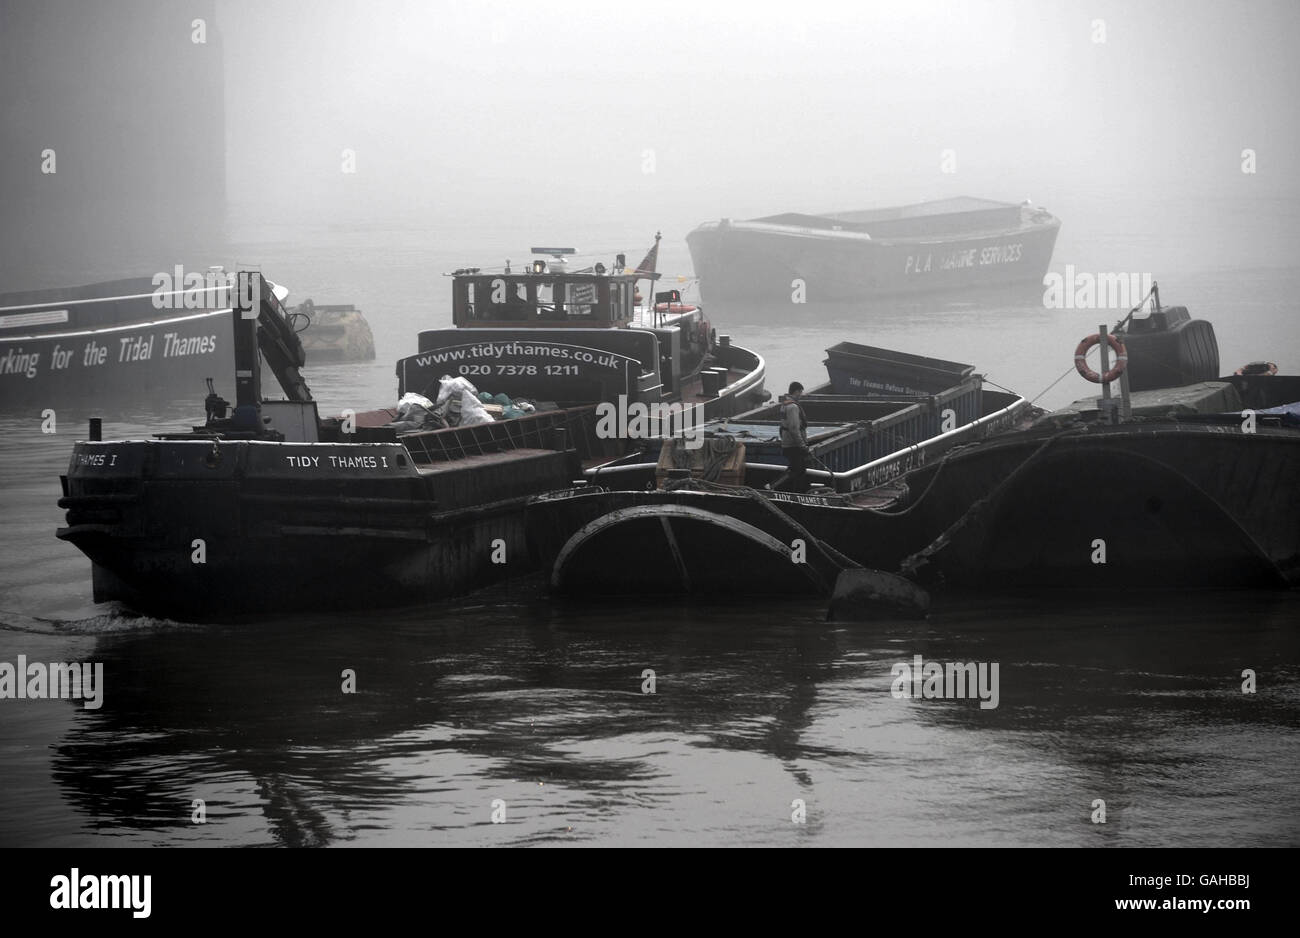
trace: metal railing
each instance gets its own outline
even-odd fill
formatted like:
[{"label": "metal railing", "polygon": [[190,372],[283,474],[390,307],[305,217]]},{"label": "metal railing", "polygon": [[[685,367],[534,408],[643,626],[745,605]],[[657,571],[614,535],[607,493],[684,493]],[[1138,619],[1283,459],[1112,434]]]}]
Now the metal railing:
[{"label": "metal railing", "polygon": [[[807,474],[810,478],[824,482],[837,491],[855,491],[880,485],[924,465],[936,455],[968,440],[980,439],[1013,426],[1033,405],[1025,398],[1021,397],[1008,406],[955,429],[905,447],[890,454],[843,472],[808,469]],[[787,466],[752,466],[784,472]]]},{"label": "metal railing", "polygon": [[[839,492],[859,491],[881,485],[926,464],[936,456],[964,442],[977,440],[1010,428],[1030,410],[1032,405],[1028,399],[1020,397],[1009,405],[950,431],[902,448],[882,457],[845,471],[832,471],[810,468],[805,471],[808,479],[822,483]],[[623,465],[606,465],[587,470],[585,476],[595,479],[633,470],[638,467]],[[746,468],[766,471],[779,475],[789,472],[789,466],[763,463],[746,463]]]}]

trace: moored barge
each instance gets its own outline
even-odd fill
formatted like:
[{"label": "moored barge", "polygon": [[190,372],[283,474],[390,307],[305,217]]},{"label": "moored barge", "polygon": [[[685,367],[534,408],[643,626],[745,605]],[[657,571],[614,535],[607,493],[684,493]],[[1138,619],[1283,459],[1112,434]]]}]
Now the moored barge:
[{"label": "moored barge", "polygon": [[1132,393],[1129,418],[1113,420],[1092,401],[1081,401],[1021,432],[1010,433],[955,453],[941,466],[924,467],[909,478],[909,485],[929,492],[916,511],[918,527],[930,540],[902,563],[904,568],[926,582],[962,588],[1107,588],[1300,587],[1300,376],[1234,375],[1185,387]]},{"label": "moored barge", "polygon": [[[1075,367],[1084,378],[1101,386],[1101,396],[1081,399],[1025,428],[956,452],[941,466],[924,467],[909,477],[909,484],[928,493],[913,511],[928,543],[903,561],[902,569],[917,579],[959,588],[1103,588],[1300,587],[1300,377],[1280,375],[1274,363],[1257,363],[1220,378],[1218,343],[1211,323],[1192,318],[1185,307],[1161,307],[1158,284],[1116,327],[1085,338],[1075,350]],[[1100,375],[1085,363],[1090,346],[1102,347]]]},{"label": "moored barge", "polygon": [[[233,303],[234,276],[215,266],[201,274],[177,269],[150,277],[131,278],[73,287],[0,294],[0,409],[45,408],[76,410],[144,405],[169,408],[201,405],[204,394],[194,375],[229,375],[235,367],[229,316]],[[364,316],[351,305],[317,305],[308,300],[287,312],[291,328],[298,333],[310,364],[374,359],[373,336]],[[289,291],[270,283],[282,303]]]},{"label": "moored barge", "polygon": [[[60,503],[69,515],[59,535],[91,558],[96,601],[118,600],[144,612],[190,619],[283,610],[399,605],[440,598],[529,571],[522,516],[527,496],[564,486],[588,464],[615,457],[629,442],[599,433],[597,408],[614,400],[713,417],[746,409],[765,398],[763,358],[702,328],[703,312],[636,310],[633,300],[638,271],[555,271],[543,261],[516,273],[463,269],[452,276],[456,329],[422,333],[419,352],[397,363],[400,393],[422,393],[472,376],[485,391],[530,398],[531,414],[414,432],[395,427],[393,407],[323,420],[301,374],[303,352],[283,307],[258,274],[241,274],[239,296],[257,298],[234,307],[235,388],[233,408],[214,391],[208,395],[206,424],[149,440],[87,441],[75,444]],[[280,383],[285,398],[273,401],[261,394],[262,358]],[[472,349],[504,348],[498,355],[475,356]],[[492,371],[461,371],[482,364]]]},{"label": "moored barge", "polygon": [[232,303],[226,281],[200,277],[190,286],[155,277],[125,279],[83,286],[0,295],[0,408],[102,408],[112,403],[201,404],[203,394],[193,375],[230,373],[234,367],[229,318]]},{"label": "moored barge", "polygon": [[[827,368],[835,382],[803,398],[819,487],[803,495],[768,491],[782,471],[774,426],[750,427],[773,415],[763,410],[709,427],[712,458],[684,469],[661,459],[628,457],[588,471],[586,485],[536,497],[530,504],[529,540],[556,589],[568,592],[797,592],[827,595],[848,570],[905,575],[925,586],[961,589],[1277,587],[1300,586],[1300,378],[1278,375],[1273,363],[1257,363],[1217,380],[1218,352],[1212,327],[1178,307],[1161,310],[1155,289],[1150,316],[1125,319],[1117,335],[1100,340],[1134,362],[1139,391],[1127,386],[1046,415],[1015,395],[986,391],[975,409],[963,387],[974,378],[954,365],[845,342],[828,351]],[[1089,338],[1076,351],[1076,367],[1091,380],[1116,383],[1128,377],[1125,359],[1100,376],[1085,365]],[[962,421],[947,433],[934,419],[944,405]],[[827,413],[847,416],[856,410],[863,423],[835,428]],[[899,444],[884,456],[860,444]]]},{"label": "moored barge", "polygon": [[1041,283],[1051,258],[1061,221],[1041,207],[965,197],[888,208],[823,214],[787,213],[741,221],[729,219],[702,224],[686,236],[702,296],[707,300],[762,300],[787,305],[797,296],[796,303],[867,301],[874,297]]},{"label": "moored barge", "polygon": [[888,511],[906,504],[911,492],[902,479],[910,470],[940,460],[954,448],[1027,422],[1035,412],[1028,401],[1014,394],[986,388],[972,366],[846,342],[828,350],[827,368],[832,380],[802,397],[814,487],[802,492],[781,491],[789,472],[780,442],[778,405],[770,405],[708,424],[699,453],[690,459],[679,440],[656,440],[634,453],[587,470],[584,485],[533,497],[528,506],[528,542],[553,589],[565,593],[830,594],[842,572],[856,568],[896,569],[903,555],[898,547],[913,531],[912,518]]}]

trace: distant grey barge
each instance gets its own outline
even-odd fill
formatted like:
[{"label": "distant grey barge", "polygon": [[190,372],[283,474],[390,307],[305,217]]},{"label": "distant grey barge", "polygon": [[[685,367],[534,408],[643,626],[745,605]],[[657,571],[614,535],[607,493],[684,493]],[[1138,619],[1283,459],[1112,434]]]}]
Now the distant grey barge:
[{"label": "distant grey barge", "polygon": [[809,303],[868,300],[872,297],[1040,283],[1049,265],[1061,221],[1041,207],[965,197],[895,207],[819,215],[786,213],[742,221],[727,219],[698,226],[686,239],[705,300],[761,300],[787,303],[795,296]]}]

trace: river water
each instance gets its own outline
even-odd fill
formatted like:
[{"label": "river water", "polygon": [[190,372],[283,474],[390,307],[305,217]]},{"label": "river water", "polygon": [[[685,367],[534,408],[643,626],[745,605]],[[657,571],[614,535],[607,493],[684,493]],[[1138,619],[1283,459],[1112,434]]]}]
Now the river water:
[{"label": "river water", "polygon": [[[0,699],[0,845],[503,845],[507,844],[794,845],[1300,845],[1300,594],[1252,592],[1100,595],[1087,591],[938,602],[929,622],[827,623],[825,606],[802,601],[559,603],[528,577],[461,600],[428,607],[199,626],[148,619],[92,602],[88,560],[57,539],[59,476],[89,413],[60,412],[56,433],[42,433],[38,414],[0,416],[0,661],[102,663],[102,706],[91,710],[78,701]],[[1225,370],[1261,357],[1299,371],[1300,213],[1295,203],[1052,205],[1065,222],[1053,270],[1154,272],[1164,298],[1216,323]],[[423,225],[299,230],[288,225],[235,228],[225,264],[254,261],[298,298],[357,303],[376,331],[377,362],[307,370],[323,412],[392,402],[395,358],[413,351],[416,331],[448,324],[450,268],[524,261],[528,244],[557,234],[522,230],[464,236]],[[1044,310],[1040,297],[993,303],[950,298],[861,309],[709,310],[717,326],[768,358],[769,389],[821,380],[825,348],[846,339],[969,362],[996,382],[1058,407],[1093,390],[1067,371],[1074,344],[1117,311]],[[997,702],[896,697],[893,667],[923,661],[997,664]],[[185,409],[146,414],[103,404],[106,437],[136,437],[202,419]],[[623,250],[635,261],[651,241],[645,232],[614,228],[580,233],[584,250]],[[660,267],[671,275],[691,269],[681,236],[664,238]]]}]

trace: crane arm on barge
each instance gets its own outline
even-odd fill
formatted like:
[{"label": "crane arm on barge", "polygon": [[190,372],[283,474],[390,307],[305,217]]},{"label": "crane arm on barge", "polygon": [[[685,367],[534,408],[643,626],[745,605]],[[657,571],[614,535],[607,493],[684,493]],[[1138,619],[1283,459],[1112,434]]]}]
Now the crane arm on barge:
[{"label": "crane arm on barge", "polygon": [[[208,379],[209,393],[205,403],[207,414],[206,433],[219,432],[224,435],[259,438],[284,438],[275,425],[283,422],[285,409],[304,411],[292,423],[299,425],[306,436],[314,440],[317,415],[312,394],[300,371],[305,362],[305,351],[273,286],[258,272],[241,271],[237,275],[235,295],[231,318],[235,364],[235,407],[230,417],[225,416],[229,403],[216,394],[212,380]],[[263,401],[261,364],[264,359],[288,400],[275,402]],[[269,406],[278,414],[278,418],[262,415]]]},{"label": "crane arm on barge", "polygon": [[289,324],[288,315],[267,281],[258,272],[239,272],[238,277],[237,304],[235,309],[236,405],[260,405],[261,399],[259,350],[289,400],[304,403],[313,401],[310,390],[299,370],[305,363],[305,351],[299,338]]}]

